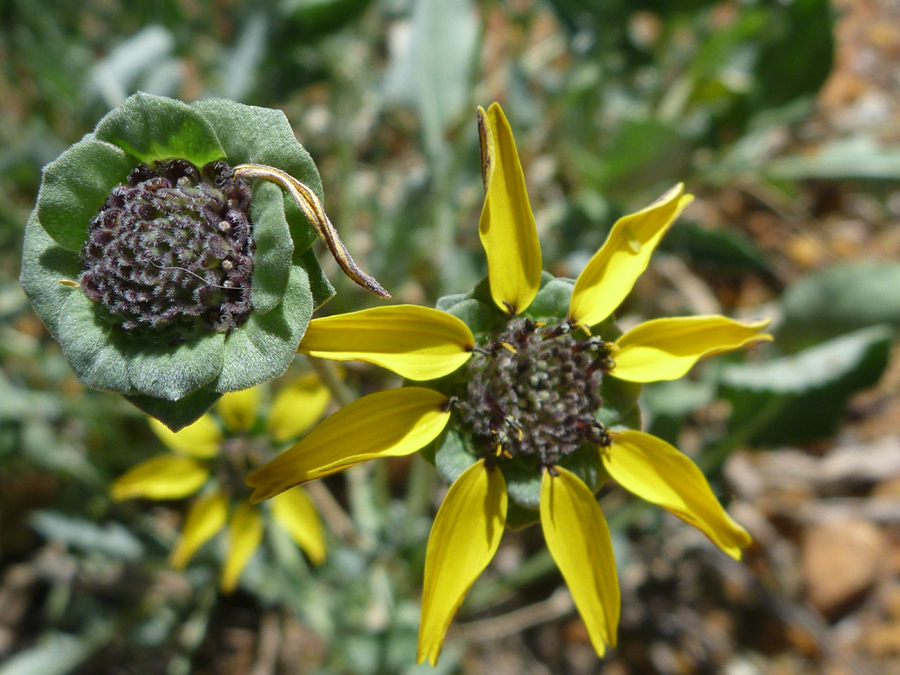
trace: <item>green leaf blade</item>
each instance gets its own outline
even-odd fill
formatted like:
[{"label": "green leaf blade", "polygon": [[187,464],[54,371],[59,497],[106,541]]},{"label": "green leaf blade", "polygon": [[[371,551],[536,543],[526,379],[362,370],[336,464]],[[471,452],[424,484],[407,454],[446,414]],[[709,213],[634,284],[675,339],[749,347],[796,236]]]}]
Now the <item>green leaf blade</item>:
[{"label": "green leaf blade", "polygon": [[142,93],[138,93],[131,97],[101,120],[95,131],[97,138],[117,146],[145,163],[178,158],[187,160],[200,168],[210,162],[226,159],[226,155],[213,128],[203,116],[186,104],[176,100]]},{"label": "green leaf blade", "polygon": [[888,327],[879,326],[857,331],[807,349],[796,354],[760,364],[731,365],[722,369],[719,378],[722,394],[732,404],[733,413],[729,423],[732,432],[745,435],[747,443],[760,446],[806,441],[827,436],[836,431],[848,398],[855,392],[875,384],[887,367],[894,332]]},{"label": "green leaf blade", "polygon": [[274,309],[282,299],[288,283],[294,248],[288,224],[284,214],[284,204],[282,192],[276,185],[269,183],[262,183],[254,190],[250,215],[253,226],[253,238],[256,248],[253,258],[251,300],[254,312],[266,314]]},{"label": "green leaf blade", "polygon": [[122,149],[88,134],[45,168],[37,203],[37,212],[39,221],[48,234],[65,248],[79,251],[86,240],[91,219],[97,215],[114,187],[125,182],[129,173],[138,163],[133,158],[128,156]]},{"label": "green leaf blade", "polygon": [[313,300],[306,271],[300,267],[293,267],[287,289],[282,301],[276,309],[264,315],[254,313],[243,326],[238,327],[229,334],[224,345],[224,363],[215,387],[220,393],[246,389],[283,374],[295,357],[297,347],[313,313]]},{"label": "green leaf blade", "polygon": [[[245,163],[254,163],[274,167],[286,172],[311,189],[325,203],[321,180],[315,164],[309,154],[297,140],[283,111],[239,104],[225,99],[209,99],[193,103],[191,107],[210,123],[221,141],[229,162],[234,166]],[[285,195],[285,214],[289,224],[295,247],[298,251],[303,251],[318,237],[292,199]]]}]

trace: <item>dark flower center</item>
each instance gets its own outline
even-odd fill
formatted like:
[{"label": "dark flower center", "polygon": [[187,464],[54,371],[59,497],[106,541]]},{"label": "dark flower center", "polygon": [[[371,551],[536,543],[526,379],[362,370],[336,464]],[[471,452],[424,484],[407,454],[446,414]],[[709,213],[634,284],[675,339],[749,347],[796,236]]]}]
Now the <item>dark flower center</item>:
[{"label": "dark flower center", "polygon": [[264,465],[274,457],[269,438],[242,434],[223,441],[216,459],[214,472],[221,488],[230,495],[248,498],[252,490],[247,484],[245,479],[248,474]]},{"label": "dark flower center", "polygon": [[466,391],[457,398],[461,423],[469,429],[479,450],[493,463],[526,455],[537,457],[542,466],[552,466],[585,443],[608,447],[611,441],[605,427],[595,419],[595,412],[603,405],[599,391],[603,372],[612,369],[610,345],[598,338],[575,339],[571,333],[578,330],[565,323],[546,325],[527,319],[515,319],[483,348],[477,349],[467,364]]},{"label": "dark flower center", "polygon": [[188,161],[176,159],[136,167],[126,181],[113,189],[97,216],[92,219],[82,255],[85,270],[78,281],[88,298],[105,306],[123,330],[147,329],[185,339],[193,332],[226,332],[244,322],[251,312],[250,285],[254,247],[249,211],[251,192],[246,179],[235,180],[231,167],[224,162],[213,162],[199,169]]}]

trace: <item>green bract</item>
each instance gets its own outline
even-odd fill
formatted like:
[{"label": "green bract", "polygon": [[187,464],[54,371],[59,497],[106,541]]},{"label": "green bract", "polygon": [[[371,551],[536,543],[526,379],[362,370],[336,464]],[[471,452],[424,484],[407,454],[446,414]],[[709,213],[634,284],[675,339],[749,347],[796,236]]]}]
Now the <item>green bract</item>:
[{"label": "green bract", "polygon": [[[167,324],[166,332],[127,321],[87,295],[79,280],[86,269],[84,251],[93,219],[97,218],[114,189],[136,180],[133,176],[173,164],[168,160],[185,160],[198,169],[219,161],[232,168],[242,164],[262,165],[280,170],[303,184],[322,202],[321,182],[313,160],[296,140],[283,112],[220,100],[204,100],[190,105],[166,98],[137,93],[103,118],[95,129],[45,168],[37,203],[26,227],[21,281],[37,313],[57,340],[81,383],[119,393],[175,430],[199,418],[223,393],[245,389],[282,374],[292,360],[314,310],[334,293],[309,247],[318,235],[293,200],[274,184],[241,178],[250,200],[247,215],[252,226],[251,243],[242,260],[252,260],[252,274],[248,273],[250,311],[235,321],[205,330],[181,323]],[[211,281],[190,269],[166,242],[163,262],[131,249],[110,264],[115,268],[142,256],[143,263],[185,280],[183,294],[223,295],[233,291],[232,282]],[[157,221],[170,228],[168,217],[143,204],[133,217],[153,244]],[[232,270],[232,264],[200,249],[205,258],[192,264]],[[192,236],[193,229],[183,226],[166,233],[170,240]],[[187,203],[178,216],[202,218],[205,212]],[[217,242],[215,227],[229,229],[228,222],[207,222],[203,225]],[[158,192],[163,203],[175,191],[165,184]],[[129,299],[139,304],[141,293],[128,289]],[[234,205],[234,200],[216,193],[220,202]],[[94,275],[91,284],[104,283],[102,274]],[[193,187],[175,178],[172,185]]]},{"label": "green bract", "polygon": [[[499,310],[492,300],[487,278],[469,293],[444,297],[438,301],[437,308],[457,317],[467,324],[475,337],[477,345],[483,345],[502,332],[510,322],[523,319],[550,324],[566,322],[574,284],[572,280],[554,277],[544,271],[536,296],[527,309],[516,318]],[[507,523],[510,527],[517,528],[539,521],[541,474],[538,458],[524,456],[498,463],[505,480],[510,501]],[[424,452],[424,456],[433,462],[444,480],[451,484],[484,453],[475,446],[474,440],[464,427],[451,421],[446,431]],[[594,418],[609,429],[640,428],[641,420],[638,400],[642,386],[612,377],[602,377],[600,388],[602,403]],[[579,449],[563,457],[558,464],[574,473],[594,492],[609,479],[596,444],[584,443]],[[449,396],[455,395],[465,383],[466,372],[464,368],[432,383],[434,387]],[[591,334],[607,342],[613,342],[623,334],[612,319],[591,327]]]}]

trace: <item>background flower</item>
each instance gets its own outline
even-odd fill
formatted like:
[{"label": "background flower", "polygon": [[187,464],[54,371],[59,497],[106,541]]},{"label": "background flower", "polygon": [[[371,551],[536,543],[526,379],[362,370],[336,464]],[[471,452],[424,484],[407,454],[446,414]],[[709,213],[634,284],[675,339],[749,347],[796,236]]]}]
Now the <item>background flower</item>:
[{"label": "background flower", "polygon": [[301,435],[321,417],[331,397],[313,373],[296,380],[279,391],[270,408],[260,416],[261,389],[257,387],[225,395],[217,403],[213,414],[205,414],[195,422],[175,433],[154,418],[149,422],[159,439],[174,453],[155,457],[138,465],[114,481],[110,489],[113,500],[139,498],[167,500],[197,495],[186,513],[180,538],[169,561],[176,568],[183,568],[203,545],[223,530],[227,530],[226,554],[221,577],[221,589],[227,593],[233,591],[243,570],[261,543],[266,520],[284,529],[316,565],[321,564],[326,556],[325,536],[318,514],[308,495],[300,488],[289,490],[271,502],[271,508],[259,508],[248,503],[242,478],[246,471],[260,465],[282,444]]}]

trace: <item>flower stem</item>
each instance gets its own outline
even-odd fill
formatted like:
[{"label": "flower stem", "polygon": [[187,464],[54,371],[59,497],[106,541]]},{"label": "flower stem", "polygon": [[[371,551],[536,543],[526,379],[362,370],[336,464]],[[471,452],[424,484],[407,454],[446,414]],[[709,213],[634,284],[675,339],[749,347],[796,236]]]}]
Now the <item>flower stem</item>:
[{"label": "flower stem", "polygon": [[307,356],[308,361],[324,385],[330,392],[335,401],[342,406],[346,406],[353,402],[357,398],[350,388],[345,384],[338,371],[336,364],[332,361],[309,356]]}]

